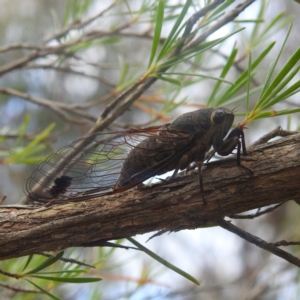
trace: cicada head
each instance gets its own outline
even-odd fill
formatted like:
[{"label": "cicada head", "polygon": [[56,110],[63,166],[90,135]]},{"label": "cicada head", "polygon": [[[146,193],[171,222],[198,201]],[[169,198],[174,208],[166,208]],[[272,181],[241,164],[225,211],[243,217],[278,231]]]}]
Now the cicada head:
[{"label": "cicada head", "polygon": [[226,136],[232,125],[234,120],[234,115],[232,111],[226,108],[222,107],[218,108],[217,108],[212,112],[211,116],[211,120],[214,125],[218,128],[218,130],[223,138]]}]

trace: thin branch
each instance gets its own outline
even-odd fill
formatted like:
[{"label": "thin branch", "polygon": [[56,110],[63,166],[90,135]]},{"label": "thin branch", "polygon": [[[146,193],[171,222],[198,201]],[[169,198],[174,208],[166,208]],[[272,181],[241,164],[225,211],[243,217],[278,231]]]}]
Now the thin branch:
[{"label": "thin branch", "polygon": [[276,247],[283,246],[300,245],[300,241],[290,241],[283,240],[279,241],[272,244]]},{"label": "thin branch", "polygon": [[[12,63],[9,63],[5,65],[0,68],[0,76],[1,76],[6,73],[14,70],[18,68],[20,68],[24,66],[29,62],[39,57],[41,57],[38,50],[36,50],[29,55],[13,61]],[[46,53],[45,55],[47,55]]]},{"label": "thin branch", "polygon": [[66,67],[56,66],[53,64],[41,64],[33,63],[29,63],[23,68],[26,69],[52,69],[56,71],[62,72],[79,75],[82,76],[89,78],[94,79],[101,82],[102,83],[108,88],[110,88],[110,89],[115,87],[115,85],[107,81],[103,78],[100,76],[91,74],[83,73],[85,72],[75,70],[69,67]]},{"label": "thin branch", "polygon": [[181,51],[184,46],[184,44],[186,44],[193,39],[194,35],[195,33],[196,35],[196,31],[190,36],[186,39],[187,36],[191,34],[192,29],[199,19],[203,17],[205,14],[214,9],[225,1],[226,0],[215,0],[192,15],[189,19],[186,25],[182,38],[182,42],[177,48],[175,51],[174,55],[178,55]]},{"label": "thin branch", "polygon": [[[0,68],[0,76],[4,74],[23,67],[27,65],[31,61],[47,56],[51,54],[58,54],[60,55],[65,54],[67,57],[69,54],[65,52],[71,47],[86,42],[94,41],[96,39],[102,38],[106,36],[108,32],[99,32],[91,31],[84,34],[77,39],[64,43],[60,43],[54,46],[47,46],[45,45],[37,46],[33,52],[27,56],[21,58],[5,65]],[[123,30],[127,28],[132,25],[133,21],[129,21],[124,24],[117,27],[110,32],[111,35],[115,33]],[[50,38],[58,37],[59,33]]]},{"label": "thin branch", "polygon": [[97,19],[102,16],[112,8],[119,2],[117,1],[115,1],[109,6],[105,9],[94,16],[84,21],[76,20],[72,23],[58,32],[48,38],[44,41],[44,44],[46,44],[53,40],[61,39],[61,38],[65,36],[72,30],[77,29],[81,29],[86,26],[93,22]]},{"label": "thin branch", "polygon": [[278,126],[278,127],[258,139],[258,140],[251,144],[252,145],[248,148],[250,149],[259,145],[265,144],[266,143],[270,140],[276,137],[283,137],[296,134],[300,132],[294,131],[283,130],[281,127],[282,126]]},{"label": "thin branch", "polygon": [[0,53],[7,52],[14,50],[21,50],[19,49],[26,50],[39,50],[40,48],[40,47],[36,45],[24,44],[12,44],[14,45],[9,45],[1,47],[0,48]]},{"label": "thin branch", "polygon": [[229,215],[228,217],[232,219],[253,219],[255,218],[263,215],[274,211],[276,209],[280,207],[283,203],[279,203],[279,204],[273,206],[262,211],[258,210],[258,212],[254,214],[240,215]]},{"label": "thin branch", "polygon": [[60,102],[53,102],[49,100],[38,97],[33,97],[28,94],[22,93],[16,90],[11,89],[7,88],[0,88],[0,93],[8,95],[13,95],[17,97],[25,99],[28,101],[51,110],[67,121],[76,124],[82,125],[87,123],[87,121],[81,120],[76,119],[71,117],[66,113],[62,110],[66,110],[69,112],[80,116],[85,118],[90,121],[95,121],[95,117],[94,117],[79,110],[75,109],[71,106]]},{"label": "thin branch", "polygon": [[0,286],[1,286],[7,289],[11,290],[15,292],[28,293],[42,293],[42,291],[38,290],[27,289],[21,288],[14,286],[10,285],[0,282]]},{"label": "thin branch", "polygon": [[192,41],[183,48],[183,51],[193,48],[197,46],[203,42],[209,36],[233,20],[242,12],[256,0],[248,0],[243,3],[239,4],[236,8],[226,15],[219,21],[205,32],[199,36],[199,37]]},{"label": "thin branch", "polygon": [[278,248],[271,243],[269,243],[263,240],[258,237],[251,234],[243,230],[229,222],[224,220],[219,220],[215,222],[221,227],[237,235],[247,241],[263,249],[276,255],[277,256],[282,258],[288,262],[295,265],[300,268],[300,261],[298,258],[283,250]]},{"label": "thin branch", "polygon": [[116,95],[118,93],[114,90],[112,90],[112,91],[103,96],[99,99],[81,104],[74,105],[75,108],[88,108],[93,106],[98,105],[107,101]]},{"label": "thin branch", "polygon": [[0,274],[5,275],[3,276],[11,277],[17,279],[19,279],[19,276],[16,274],[11,273],[4,271],[0,269]]}]

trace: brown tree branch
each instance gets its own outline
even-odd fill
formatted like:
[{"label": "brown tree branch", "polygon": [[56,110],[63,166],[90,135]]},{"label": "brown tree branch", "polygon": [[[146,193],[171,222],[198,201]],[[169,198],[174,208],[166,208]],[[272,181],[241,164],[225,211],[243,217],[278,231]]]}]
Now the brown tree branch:
[{"label": "brown tree branch", "polygon": [[236,214],[250,210],[287,201],[300,199],[300,187],[299,183],[300,171],[300,133],[273,142],[258,146],[250,152],[247,160],[242,161],[243,165],[252,171],[253,175],[243,168],[237,167],[235,161],[221,161],[209,164],[203,173],[205,194],[207,205],[203,205],[202,199],[199,191],[198,178],[196,172],[186,175],[180,175],[169,182],[140,189],[133,189],[117,194],[80,202],[28,209],[23,206],[0,207],[0,259],[4,259],[53,250],[59,250],[74,246],[82,246],[97,242],[117,239],[159,230],[172,231],[179,231],[185,229],[193,229],[211,224],[215,224],[226,216]]},{"label": "brown tree branch", "polygon": [[262,211],[260,211],[260,207],[257,212],[253,214],[249,214],[235,215],[231,215],[227,216],[230,217],[232,219],[253,219],[268,213],[272,212],[284,204],[282,203],[284,202],[280,203],[265,209]]},{"label": "brown tree branch", "polygon": [[59,102],[51,101],[47,99],[42,99],[44,98],[30,96],[29,94],[23,93],[13,89],[7,88],[0,88],[0,93],[3,94],[8,95],[12,95],[20,98],[25,99],[30,102],[47,108],[48,109],[53,111],[67,121],[67,122],[82,125],[86,124],[88,122],[85,120],[80,120],[73,118],[69,116],[69,113],[76,114],[76,115],[86,119],[93,122],[96,120],[93,116],[76,109],[71,105],[66,104]]},{"label": "brown tree branch", "polygon": [[276,255],[297,266],[300,268],[300,260],[296,257],[277,247],[273,244],[272,243],[268,243],[265,241],[243,230],[224,220],[219,220],[217,222],[219,226],[227,230],[232,232],[251,243]]},{"label": "brown tree branch", "polygon": [[283,137],[291,135],[297,134],[297,131],[293,131],[283,130],[280,125],[278,127],[261,137],[250,146],[249,150],[259,145],[267,143],[270,140],[276,137]]},{"label": "brown tree branch", "polygon": [[10,285],[0,282],[0,286],[10,290],[14,292],[27,293],[43,293],[39,290],[36,290],[20,288],[16,286]]}]

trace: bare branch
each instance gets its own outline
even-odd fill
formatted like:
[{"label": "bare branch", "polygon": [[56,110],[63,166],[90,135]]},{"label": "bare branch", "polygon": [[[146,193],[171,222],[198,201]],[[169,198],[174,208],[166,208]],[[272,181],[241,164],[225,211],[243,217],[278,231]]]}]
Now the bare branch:
[{"label": "bare branch", "polygon": [[84,21],[76,20],[72,23],[66,27],[61,30],[60,32],[56,33],[44,41],[44,44],[46,44],[53,40],[59,39],[66,35],[72,30],[77,29],[81,29],[86,26],[93,22],[97,19],[102,16],[112,8],[119,2],[117,1],[115,1],[109,6],[105,9],[94,16]]},{"label": "bare branch", "polygon": [[280,207],[283,203],[279,203],[279,204],[273,206],[262,211],[260,211],[260,207],[257,212],[258,213],[253,214],[239,215],[229,215],[228,217],[232,219],[253,219],[255,218],[263,215],[274,211],[276,209]]},{"label": "bare branch", "polygon": [[284,246],[299,245],[300,245],[300,241],[290,241],[283,240],[279,241],[271,244],[274,245],[275,247]]},{"label": "bare branch", "polygon": [[10,285],[0,282],[0,286],[1,286],[10,290],[15,291],[13,292],[29,293],[43,293],[39,290],[35,290],[29,289],[20,288],[12,285]]},{"label": "bare branch", "polygon": [[253,244],[274,254],[295,265],[300,268],[300,260],[294,256],[283,250],[278,248],[271,243],[267,243],[267,242],[239,228],[227,221],[223,220],[220,220],[216,222],[219,226],[229,231],[234,233],[244,239]]},{"label": "bare branch", "polygon": [[256,1],[254,0],[247,0],[239,5],[229,13],[226,15],[219,21],[214,25],[208,29],[205,33],[201,34],[199,37],[192,41],[183,48],[183,51],[195,47],[203,42],[206,38],[219,29],[233,20],[243,11],[254,2]]},{"label": "bare branch", "polygon": [[[129,21],[117,27],[108,33],[103,31],[92,31],[83,33],[79,38],[63,43],[59,43],[55,45],[48,46],[44,44],[35,47],[33,46],[34,51],[28,55],[14,61],[5,65],[0,68],[0,77],[7,73],[17,69],[25,67],[30,62],[49,55],[51,54],[64,55],[67,57],[71,54],[66,51],[73,46],[77,46],[82,43],[96,40],[105,37],[105,36],[117,33],[131,26],[133,21]],[[72,25],[66,29],[59,33],[54,35],[50,39],[58,38],[63,31],[65,35],[65,33],[69,31]]]},{"label": "bare branch", "polygon": [[115,85],[107,81],[103,78],[99,76],[91,74],[87,74],[83,72],[75,70],[69,67],[66,67],[56,66],[52,64],[43,64],[29,63],[23,68],[26,69],[34,69],[32,68],[39,69],[52,69],[56,71],[62,72],[79,75],[82,76],[93,79],[97,80],[104,84],[106,87],[111,89],[115,87]]},{"label": "bare branch", "polygon": [[299,132],[295,131],[291,131],[283,130],[279,125],[278,127],[261,137],[250,146],[249,149],[250,149],[256,146],[267,143],[270,140],[276,137],[282,137],[296,134]]},{"label": "bare branch", "polygon": [[194,26],[198,21],[201,18],[208,12],[214,9],[218,6],[224,2],[224,0],[216,0],[214,1],[198,11],[191,16],[188,21],[186,25],[185,30],[182,37],[183,43],[180,44],[177,48],[175,52],[175,55],[179,54],[181,51],[184,45],[185,42],[186,45],[189,41],[191,41],[196,33],[196,30],[190,37],[186,39],[187,36],[191,34],[192,29]]},{"label": "bare branch", "polygon": [[29,95],[12,89],[6,88],[0,88],[0,93],[8,95],[13,95],[27,100],[28,101],[47,108],[53,111],[67,121],[75,124],[79,124],[82,125],[87,123],[87,121],[75,119],[71,117],[66,113],[62,110],[66,110],[70,113],[72,113],[83,117],[91,121],[95,121],[95,117],[92,116],[74,108],[72,106],[59,102],[53,102],[49,100],[37,97],[33,97]]},{"label": "bare branch", "polygon": [[237,167],[235,162],[220,162],[208,165],[203,173],[205,197],[208,203],[203,205],[199,188],[198,177],[192,172],[187,175],[179,176],[167,182],[139,189],[132,189],[118,194],[96,198],[91,200],[44,207],[25,209],[21,207],[0,207],[0,244],[6,246],[0,248],[0,259],[3,259],[47,251],[58,250],[74,246],[84,246],[94,242],[113,240],[154,231],[179,231],[185,229],[192,229],[215,224],[226,216],[288,201],[300,199],[299,175],[300,171],[300,134],[283,138],[267,144],[259,146],[248,155],[253,159],[243,163],[253,172],[254,176],[242,168]]},{"label": "bare branch", "polygon": [[3,276],[11,277],[17,279],[19,279],[19,276],[16,274],[11,273],[4,271],[0,269],[0,274],[5,275]]},{"label": "bare branch", "polygon": [[22,44],[16,44],[12,45],[9,45],[0,47],[0,53],[7,52],[14,50],[20,50],[18,49],[27,50],[38,50],[39,48],[40,47],[36,45]]}]

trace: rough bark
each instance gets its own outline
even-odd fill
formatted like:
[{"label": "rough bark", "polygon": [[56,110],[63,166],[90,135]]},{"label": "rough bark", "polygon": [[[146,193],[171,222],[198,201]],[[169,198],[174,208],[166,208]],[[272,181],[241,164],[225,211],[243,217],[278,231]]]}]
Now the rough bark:
[{"label": "rough bark", "polygon": [[273,142],[261,145],[252,150],[242,163],[247,168],[237,167],[234,161],[220,162],[209,164],[203,173],[205,194],[207,205],[203,204],[199,189],[197,172],[180,176],[168,182],[139,189],[132,189],[122,193],[80,202],[34,208],[22,207],[0,207],[0,259],[4,259],[23,256],[44,251],[59,250],[74,246],[87,246],[90,242],[112,240],[158,230],[177,231],[185,229],[193,229],[214,223],[225,216],[241,213],[253,209],[290,200],[300,200],[300,133]]}]

